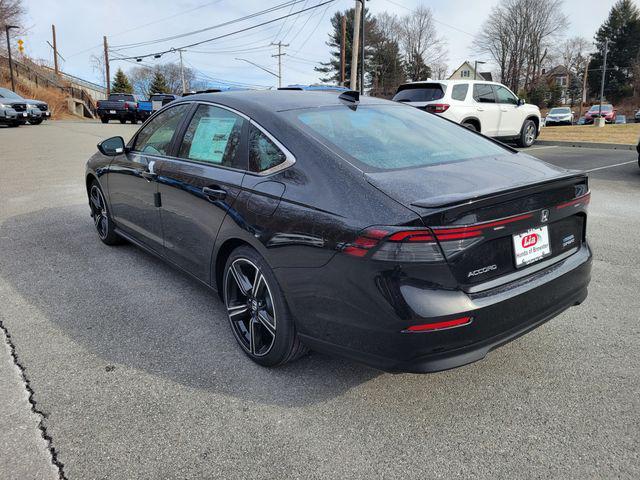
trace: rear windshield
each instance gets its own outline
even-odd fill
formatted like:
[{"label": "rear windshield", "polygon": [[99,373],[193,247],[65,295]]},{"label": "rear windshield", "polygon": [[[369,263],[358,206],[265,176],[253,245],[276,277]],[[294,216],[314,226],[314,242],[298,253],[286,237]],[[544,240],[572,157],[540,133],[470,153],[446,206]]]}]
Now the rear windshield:
[{"label": "rear windshield", "polygon": [[387,104],[360,106],[355,109],[344,107],[326,107],[314,109],[294,110],[287,113],[296,125],[342,155],[355,159],[355,163],[362,171],[372,171],[400,169],[446,163],[480,157],[506,154],[507,150],[467,129],[434,115],[409,106]]},{"label": "rear windshield", "polygon": [[134,101],[134,97],[133,95],[121,94],[112,94],[108,97],[110,101]]},{"label": "rear windshield", "polygon": [[[610,105],[602,105],[602,111],[607,111],[607,112],[612,110],[612,106]],[[592,106],[590,110],[592,112],[598,112],[600,109],[601,108],[597,105],[593,106]]]},{"label": "rear windshield", "polygon": [[166,99],[168,100],[172,100],[173,98],[173,96],[167,95],[153,95],[150,97],[150,101],[162,101]]},{"label": "rear windshield", "polygon": [[444,97],[444,91],[441,84],[433,83],[435,84],[427,84],[405,85],[400,87],[399,90],[393,98],[394,101],[405,102],[424,102],[438,100]]},{"label": "rear windshield", "polygon": [[549,112],[549,114],[570,114],[571,112],[572,111],[568,108],[552,108]]}]

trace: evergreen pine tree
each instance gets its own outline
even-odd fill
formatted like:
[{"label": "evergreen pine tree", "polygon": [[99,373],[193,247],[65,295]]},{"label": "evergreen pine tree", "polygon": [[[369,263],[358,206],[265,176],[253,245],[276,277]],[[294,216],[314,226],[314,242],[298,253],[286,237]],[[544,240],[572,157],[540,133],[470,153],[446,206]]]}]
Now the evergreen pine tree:
[{"label": "evergreen pine tree", "polygon": [[640,11],[632,0],[619,0],[612,8],[607,19],[598,30],[595,36],[597,51],[593,56],[590,65],[589,84],[592,95],[599,96],[601,80],[605,42],[608,38],[607,70],[605,76],[605,95],[608,101],[616,101],[626,96],[631,95],[633,87],[633,67],[640,57]]},{"label": "evergreen pine tree", "polygon": [[165,78],[161,72],[156,71],[153,78],[152,82],[149,88],[149,94],[160,93],[170,93],[170,90],[168,86]]},{"label": "evergreen pine tree", "polygon": [[114,93],[126,93],[130,94],[133,93],[133,88],[126,75],[120,67],[117,71],[111,86],[111,91]]}]

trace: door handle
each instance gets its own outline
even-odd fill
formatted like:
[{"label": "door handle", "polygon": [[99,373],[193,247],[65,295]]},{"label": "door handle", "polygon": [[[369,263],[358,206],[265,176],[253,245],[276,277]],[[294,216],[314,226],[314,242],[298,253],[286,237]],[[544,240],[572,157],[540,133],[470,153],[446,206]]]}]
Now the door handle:
[{"label": "door handle", "polygon": [[203,194],[208,197],[212,199],[223,199],[227,196],[227,191],[223,189],[217,188],[203,187],[202,190]]},{"label": "door handle", "polygon": [[501,107],[500,111],[501,110],[502,112],[506,112],[509,110],[505,107]]},{"label": "door handle", "polygon": [[484,111],[484,108],[480,107],[477,107],[477,111]]}]

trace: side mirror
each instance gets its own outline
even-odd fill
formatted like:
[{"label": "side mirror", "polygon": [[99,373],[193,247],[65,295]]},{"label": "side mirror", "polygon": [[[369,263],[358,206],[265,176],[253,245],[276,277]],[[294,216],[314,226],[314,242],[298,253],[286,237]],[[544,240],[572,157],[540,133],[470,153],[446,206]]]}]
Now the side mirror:
[{"label": "side mirror", "polygon": [[519,106],[521,106],[525,105],[526,102],[525,99],[519,98],[517,102],[518,107]]},{"label": "side mirror", "polygon": [[115,156],[124,153],[125,149],[125,144],[124,139],[120,136],[116,136],[107,139],[101,142],[97,146],[98,150],[104,155],[109,156]]}]

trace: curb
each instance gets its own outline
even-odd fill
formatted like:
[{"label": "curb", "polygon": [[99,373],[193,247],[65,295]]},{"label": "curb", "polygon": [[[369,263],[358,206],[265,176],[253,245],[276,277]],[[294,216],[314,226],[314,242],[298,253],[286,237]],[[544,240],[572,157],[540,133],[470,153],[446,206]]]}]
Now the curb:
[{"label": "curb", "polygon": [[627,144],[598,143],[588,142],[555,141],[536,140],[535,145],[548,146],[573,147],[578,148],[606,149],[621,150],[636,150],[636,146]]}]

